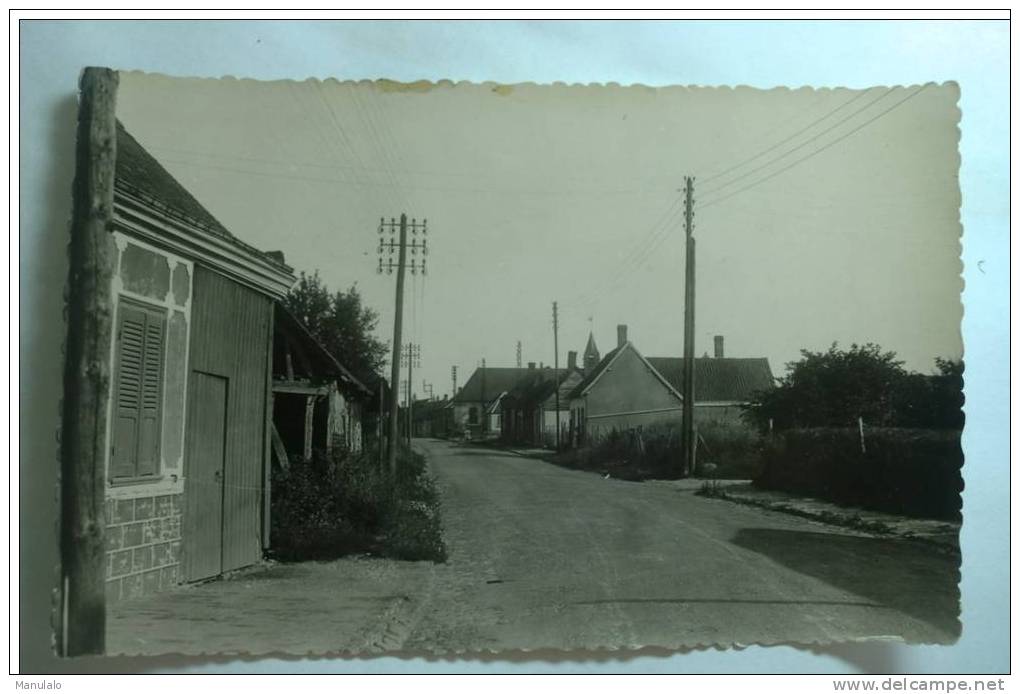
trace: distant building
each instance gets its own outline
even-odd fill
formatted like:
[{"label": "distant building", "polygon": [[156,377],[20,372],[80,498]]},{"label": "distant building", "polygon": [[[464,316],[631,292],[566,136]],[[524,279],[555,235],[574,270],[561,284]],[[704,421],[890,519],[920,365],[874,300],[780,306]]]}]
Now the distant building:
[{"label": "distant building", "polygon": [[556,446],[557,404],[557,390],[559,394],[561,445],[569,443],[569,395],[583,378],[583,374],[576,364],[577,352],[569,352],[567,369],[534,368],[534,364],[529,364],[529,373],[503,398],[502,405],[503,421],[502,438],[509,443],[552,447]]},{"label": "distant building", "polygon": [[447,407],[450,402],[446,396],[441,399],[425,400],[413,402],[412,415],[414,424],[413,437],[441,437],[447,435],[448,427],[447,421],[448,413]]},{"label": "distant building", "polygon": [[521,367],[478,367],[449,403],[449,423],[453,436],[466,431],[474,438],[486,438],[499,437],[502,429],[502,417],[501,404],[504,396],[523,378],[527,376],[529,369]]},{"label": "distant building", "polygon": [[[628,339],[626,325],[618,327],[618,346],[610,351],[592,368],[587,370],[583,379],[571,392],[569,398],[571,441],[576,445],[597,440],[615,430],[626,430],[668,420],[679,420],[682,409],[682,396],[640,353]],[[590,337],[589,346],[594,344]]]},{"label": "distant building", "polygon": [[[570,394],[571,440],[577,445],[607,435],[614,430],[622,431],[663,422],[680,422],[683,409],[682,385],[684,360],[680,358],[643,357],[627,338],[627,327],[622,325],[618,327],[618,345],[595,366]],[[773,388],[774,380],[767,358],[725,358],[723,338],[717,335],[715,342],[715,356],[695,359],[695,425],[715,420],[741,425],[742,406],[752,401],[754,392]]]}]

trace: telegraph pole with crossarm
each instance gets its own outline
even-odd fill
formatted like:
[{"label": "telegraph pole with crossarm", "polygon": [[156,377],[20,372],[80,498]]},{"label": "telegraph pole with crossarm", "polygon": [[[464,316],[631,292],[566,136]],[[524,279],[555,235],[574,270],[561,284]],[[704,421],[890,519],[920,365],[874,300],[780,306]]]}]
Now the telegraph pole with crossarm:
[{"label": "telegraph pole with crossarm", "polygon": [[[378,273],[397,274],[391,369],[391,397],[389,405],[389,432],[387,444],[387,460],[390,473],[395,476],[397,469],[397,445],[399,421],[398,398],[400,378],[400,367],[405,269],[410,269],[412,274],[426,274],[427,236],[427,219],[419,223],[413,218],[409,225],[406,214],[401,214],[399,221],[392,217],[388,222],[382,217],[379,224]],[[415,257],[408,265],[407,256],[408,249],[414,257],[421,253],[420,263]],[[414,238],[408,243],[409,228]],[[398,259],[394,263],[394,254]]]},{"label": "telegraph pole with crossarm", "polygon": [[694,177],[685,177],[684,194],[684,224],[686,240],[685,275],[683,370],[683,393],[682,428],[681,435],[683,454],[681,475],[685,477],[694,474],[696,463],[696,442],[694,426],[695,376],[694,362],[695,310],[695,240],[693,236],[694,226]]},{"label": "telegraph pole with crossarm", "polygon": [[406,384],[406,407],[407,413],[406,420],[407,431],[406,429],[408,446],[410,449],[413,429],[413,418],[412,414],[413,406],[413,368],[416,366],[420,367],[420,345],[413,343],[407,343],[403,356],[404,365],[407,367],[408,373]]}]

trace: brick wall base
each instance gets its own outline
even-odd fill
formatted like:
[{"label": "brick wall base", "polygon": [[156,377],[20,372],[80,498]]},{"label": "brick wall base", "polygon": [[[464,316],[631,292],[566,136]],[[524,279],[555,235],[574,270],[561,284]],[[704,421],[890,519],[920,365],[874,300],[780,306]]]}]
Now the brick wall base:
[{"label": "brick wall base", "polygon": [[106,499],[107,601],[111,602],[146,595],[173,587],[180,582],[181,525],[183,494],[170,494],[126,499]]}]

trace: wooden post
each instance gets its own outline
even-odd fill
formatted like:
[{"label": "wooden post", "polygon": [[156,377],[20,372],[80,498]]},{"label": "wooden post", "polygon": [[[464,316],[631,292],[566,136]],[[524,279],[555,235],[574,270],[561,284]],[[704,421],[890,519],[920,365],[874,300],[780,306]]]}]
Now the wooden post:
[{"label": "wooden post", "polygon": [[113,342],[111,288],[115,250],[111,234],[116,156],[116,128],[115,107],[118,76],[114,70],[88,67],[81,76],[69,265],[63,399],[60,450],[61,472],[61,608],[58,643],[63,656],[103,654],[105,649],[105,597],[106,563],[104,535],[106,483],[105,466],[107,449],[106,430],[110,380],[109,361]]},{"label": "wooden post", "polygon": [[306,461],[312,459],[313,437],[314,406],[317,395],[307,395],[306,400],[304,430],[304,437],[303,456]]}]

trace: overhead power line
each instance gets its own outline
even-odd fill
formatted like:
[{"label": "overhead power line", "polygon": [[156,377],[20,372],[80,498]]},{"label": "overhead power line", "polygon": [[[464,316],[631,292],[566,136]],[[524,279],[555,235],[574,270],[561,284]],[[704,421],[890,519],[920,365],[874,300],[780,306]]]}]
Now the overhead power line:
[{"label": "overhead power line", "polygon": [[822,116],[814,120],[785,138],[749,158],[745,159],[738,163],[733,165],[718,173],[700,178],[702,183],[707,183],[722,177],[750,163],[775,150],[818,125],[867,94],[871,89],[861,91],[851,98],[843,102],[835,108],[827,112]]},{"label": "overhead power line", "polygon": [[769,167],[783,159],[807,146],[851,120],[870,108],[891,94],[892,89],[883,93],[861,108],[856,110],[844,118],[776,157],[762,164],[743,173],[727,182],[705,191],[706,196],[717,192]]},{"label": "overhead power line", "polygon": [[[897,108],[924,90],[929,85],[923,85],[916,90],[882,111],[829,142],[762,178],[725,195],[698,205],[702,209],[712,206],[774,178],[843,141]],[[581,301],[575,300],[571,303],[575,305],[593,305],[619,285],[632,267],[641,266],[670,236],[666,227],[650,235],[647,243],[638,244],[644,249],[636,252],[634,248],[629,261],[622,265],[616,274],[616,278],[602,285],[592,293],[580,295]],[[807,144],[866,110],[879,101],[879,97],[830,128],[811,139]],[[774,159],[763,168],[773,165],[788,155],[784,154]],[[888,90],[882,97],[890,94],[895,90]],[[835,112],[831,112],[819,120],[823,120]],[[843,103],[844,107],[856,99]],[[800,145],[786,154],[801,148]],[[719,186],[718,190],[727,186]]]},{"label": "overhead power line", "polygon": [[700,205],[701,210],[733,197],[776,177],[809,159],[820,154],[835,145],[845,140],[913,98],[926,89],[929,85],[925,84],[884,110],[855,127],[851,130],[817,149],[774,172],[750,184],[730,193]]}]

